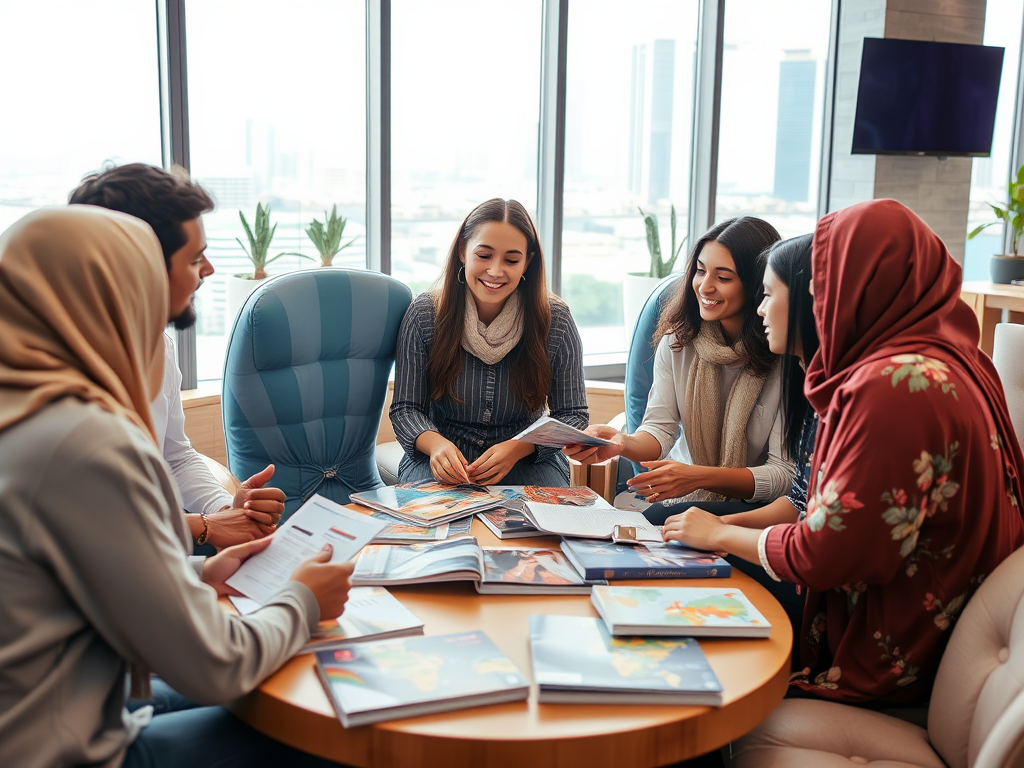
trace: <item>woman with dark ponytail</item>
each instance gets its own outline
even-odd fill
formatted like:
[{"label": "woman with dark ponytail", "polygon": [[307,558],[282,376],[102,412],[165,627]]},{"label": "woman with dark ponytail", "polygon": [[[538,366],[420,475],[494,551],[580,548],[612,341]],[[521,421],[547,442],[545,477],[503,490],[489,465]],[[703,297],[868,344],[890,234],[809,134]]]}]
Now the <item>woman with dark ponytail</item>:
[{"label": "woman with dark ponytail", "polygon": [[543,259],[535,226],[520,202],[495,198],[479,205],[467,216],[453,242],[438,287],[415,298],[401,325],[397,350],[395,392],[389,416],[405,453],[398,471],[402,483],[433,479],[446,483],[568,486],[568,463],[562,452],[511,439],[550,408],[550,416],[582,430],[588,423],[580,336],[566,304],[547,290]]}]

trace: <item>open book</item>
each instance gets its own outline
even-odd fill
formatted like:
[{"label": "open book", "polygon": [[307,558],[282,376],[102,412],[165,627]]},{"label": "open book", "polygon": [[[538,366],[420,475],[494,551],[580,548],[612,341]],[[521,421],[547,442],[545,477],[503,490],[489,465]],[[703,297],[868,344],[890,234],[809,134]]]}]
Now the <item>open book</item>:
[{"label": "open book", "polygon": [[387,527],[375,536],[371,543],[412,543],[426,541],[439,541],[458,536],[471,534],[472,516],[448,523],[444,523],[425,527],[407,522],[384,512],[374,511],[370,517],[387,523]]},{"label": "open book", "polygon": [[547,416],[543,416],[512,439],[519,440],[543,447],[562,448],[569,445],[602,446],[611,445],[610,441],[590,435],[569,425]]},{"label": "open book", "polygon": [[503,497],[491,493],[483,486],[468,484],[455,486],[443,484],[432,480],[383,487],[379,489],[351,494],[351,501],[391,515],[407,522],[424,527],[439,525],[470,516],[478,511],[496,506],[503,502]]},{"label": "open book", "polygon": [[663,542],[659,529],[648,521],[640,512],[621,510],[613,508],[579,507],[531,502],[527,502],[525,512],[528,519],[540,531],[562,536],[612,540],[625,542]]},{"label": "open book", "polygon": [[582,507],[610,508],[609,504],[592,489],[585,487],[498,486],[490,486],[492,493],[500,493],[507,501],[498,507],[478,513],[478,517],[499,539],[508,539],[540,535],[540,533],[527,518],[524,511],[526,502],[531,501]]},{"label": "open book", "polygon": [[603,581],[586,581],[575,570],[559,549],[480,548],[475,538],[465,537],[432,544],[415,544],[404,546],[370,545],[364,549],[356,563],[351,583],[362,585],[394,585],[466,580],[473,581],[481,594],[588,594],[593,584],[607,584]]},{"label": "open book", "polygon": [[483,632],[474,631],[447,635],[401,638],[356,644],[335,650],[316,651],[317,672],[342,723],[346,728],[388,720],[510,701],[523,700],[529,696],[529,682]]}]

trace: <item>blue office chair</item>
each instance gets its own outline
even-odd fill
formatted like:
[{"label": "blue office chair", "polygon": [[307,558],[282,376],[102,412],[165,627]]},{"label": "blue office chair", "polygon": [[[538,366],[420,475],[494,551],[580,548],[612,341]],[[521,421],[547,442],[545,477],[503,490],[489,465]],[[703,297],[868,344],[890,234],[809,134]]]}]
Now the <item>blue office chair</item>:
[{"label": "blue office chair", "polygon": [[[662,309],[672,295],[682,277],[677,273],[668,276],[659,283],[648,298],[639,315],[633,331],[626,362],[624,395],[625,403],[625,434],[633,434],[643,420],[653,380],[655,349],[652,343]],[[618,463],[616,494],[627,490],[626,480],[645,470],[636,463],[622,459]]]},{"label": "blue office chair", "polygon": [[268,280],[250,295],[237,315],[228,342],[223,383],[222,410],[229,468],[243,480],[273,462],[277,468],[271,484],[286,491],[285,518],[314,492],[346,504],[351,493],[383,486],[375,461],[375,444],[395,352],[398,329],[412,298],[410,289],[397,280],[377,272],[337,268],[318,268],[291,273]]}]

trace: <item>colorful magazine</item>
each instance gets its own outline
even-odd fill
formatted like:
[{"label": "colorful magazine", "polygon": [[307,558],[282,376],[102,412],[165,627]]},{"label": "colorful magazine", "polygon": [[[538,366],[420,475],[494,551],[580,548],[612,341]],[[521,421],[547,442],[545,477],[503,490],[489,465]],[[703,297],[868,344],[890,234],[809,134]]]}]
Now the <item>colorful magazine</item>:
[{"label": "colorful magazine", "polygon": [[512,505],[494,508],[477,514],[477,516],[486,527],[500,539],[531,537],[542,535],[529,521],[521,510]]},{"label": "colorful magazine", "polygon": [[545,703],[677,704],[720,706],[722,702],[722,687],[697,641],[691,638],[617,638],[610,635],[600,619],[557,615],[531,615],[529,619],[531,652],[534,678],[538,686],[538,702]]},{"label": "colorful magazine", "polygon": [[716,554],[693,550],[674,543],[646,543],[642,545],[624,545],[602,540],[565,538],[561,543],[561,549],[579,573],[586,579],[694,578],[727,577],[731,576],[731,565]]},{"label": "colorful magazine", "polygon": [[475,632],[385,640],[347,646],[336,650],[320,650],[316,652],[317,671],[343,725],[349,727],[390,720],[528,698],[529,682],[483,632]]},{"label": "colorful magazine", "polygon": [[354,493],[350,497],[351,501],[391,515],[409,523],[425,527],[433,526],[467,517],[478,511],[502,504],[502,497],[490,493],[486,487],[472,484],[454,486],[428,480],[391,486],[374,490]]},{"label": "colorful magazine", "polygon": [[406,522],[385,512],[375,511],[370,517],[386,522],[388,527],[374,537],[371,543],[412,543],[422,541],[437,541],[461,535],[470,535],[472,525],[472,516],[455,521],[426,527]]},{"label": "colorful magazine", "polygon": [[591,599],[611,635],[704,636],[735,637],[768,637],[772,626],[741,591],[735,588],[671,587],[609,587],[599,586],[593,590]]},{"label": "colorful magazine", "polygon": [[512,439],[531,443],[538,446],[561,448],[570,445],[603,446],[610,445],[610,441],[590,435],[569,425],[547,416],[543,416]]},{"label": "colorful magazine", "polygon": [[609,508],[610,506],[603,498],[590,488],[582,487],[501,486],[490,486],[491,493],[498,493],[507,500],[504,505],[477,514],[479,518],[499,539],[507,539],[543,535],[530,521],[524,512],[526,502],[530,501],[581,507]]},{"label": "colorful magazine", "polygon": [[[423,624],[383,587],[353,587],[350,592],[343,615],[335,619],[320,622],[318,627],[300,653],[322,648],[329,648],[350,643],[423,633]],[[260,604],[248,598],[231,595],[230,600],[242,616],[260,609]]]},{"label": "colorful magazine", "polygon": [[483,594],[587,594],[593,584],[607,584],[602,581],[588,582],[581,578],[558,549],[519,549],[481,548],[474,537],[464,537],[443,542],[405,545],[370,545],[365,548],[356,562],[352,583],[362,585],[393,585],[427,583],[447,581],[473,581],[478,591]]}]

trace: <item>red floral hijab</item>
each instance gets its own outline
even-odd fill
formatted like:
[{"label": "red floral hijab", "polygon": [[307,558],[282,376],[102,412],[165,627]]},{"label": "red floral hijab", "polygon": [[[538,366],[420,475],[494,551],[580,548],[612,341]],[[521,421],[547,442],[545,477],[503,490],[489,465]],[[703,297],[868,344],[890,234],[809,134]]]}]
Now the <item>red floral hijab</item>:
[{"label": "red floral hijab", "polygon": [[[978,348],[979,330],[975,314],[960,298],[962,270],[949,254],[940,238],[912,211],[895,200],[875,200],[855,205],[823,217],[815,229],[812,251],[812,277],[815,319],[821,347],[808,366],[804,390],[814,410],[825,417],[835,393],[864,363],[909,353],[923,354],[957,368],[966,381],[972,381],[992,413],[1003,444],[1007,475],[1013,479],[1017,498],[1021,498],[1019,485],[1024,459],[1010,420],[1001,383],[991,359]],[[817,457],[823,455],[831,434],[826,418],[818,435]]]}]

